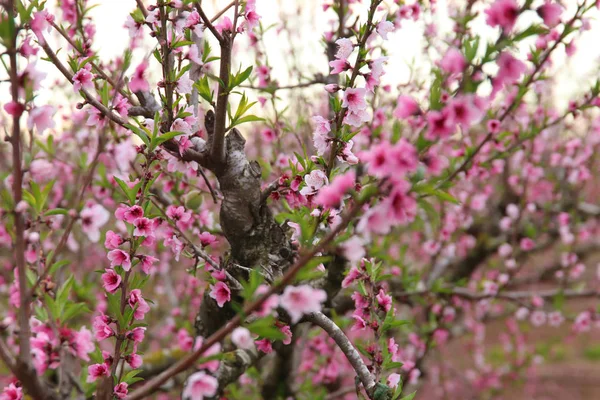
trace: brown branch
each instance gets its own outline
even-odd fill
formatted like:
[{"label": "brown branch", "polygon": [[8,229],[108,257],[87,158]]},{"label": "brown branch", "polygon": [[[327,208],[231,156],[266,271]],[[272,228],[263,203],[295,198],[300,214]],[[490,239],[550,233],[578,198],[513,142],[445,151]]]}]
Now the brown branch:
[{"label": "brown branch", "polygon": [[[20,349],[19,362],[31,366],[30,327],[29,323],[30,315],[30,307],[27,285],[25,255],[24,222],[22,212],[17,211],[17,207],[22,200],[23,168],[22,164],[20,124],[21,113],[16,113],[12,119],[12,130],[10,141],[12,148],[12,172],[13,180],[12,185],[13,197],[15,209],[13,210],[15,230],[14,254],[18,273],[19,293],[19,309],[18,313],[19,329],[19,343]],[[18,31],[15,27],[13,36],[10,40],[10,45],[7,49],[10,66],[8,73],[10,78],[12,100],[15,105],[19,104],[19,79],[17,61],[17,39]],[[14,1],[8,1],[7,10],[10,19],[16,19],[15,6]]]},{"label": "brown branch", "polygon": [[10,350],[2,338],[0,338],[0,357],[9,370],[14,374],[15,374],[16,366],[16,362],[14,357],[11,353]]}]

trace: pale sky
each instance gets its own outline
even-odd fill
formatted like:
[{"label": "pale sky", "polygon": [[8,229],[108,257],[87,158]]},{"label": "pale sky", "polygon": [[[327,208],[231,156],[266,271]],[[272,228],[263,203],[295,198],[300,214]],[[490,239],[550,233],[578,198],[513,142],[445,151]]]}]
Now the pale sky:
[{"label": "pale sky", "polygon": [[[257,11],[262,17],[262,21],[265,26],[281,21],[281,16],[288,16],[290,22],[300,22],[299,37],[291,39],[301,55],[301,59],[307,60],[306,67],[308,71],[327,73],[327,64],[320,41],[322,34],[335,16],[331,10],[323,13],[321,5],[323,0],[257,0]],[[571,96],[585,86],[598,71],[600,27],[597,20],[600,14],[597,9],[589,14],[594,18],[591,30],[583,33],[582,38],[578,40],[578,51],[571,59],[567,59],[563,49],[559,49],[554,57],[555,62],[554,67],[560,72],[558,76],[559,85],[556,93],[558,104],[564,107]],[[135,7],[135,0],[89,0],[90,4],[99,4],[92,12],[97,30],[94,48],[97,49],[103,61],[112,59],[121,54],[128,45],[128,34],[123,25],[127,16]],[[390,55],[383,82],[394,84],[407,81],[409,75],[409,65],[414,59],[418,65],[421,58],[420,49],[423,45],[423,24],[406,21],[398,32],[389,35],[388,47]],[[274,31],[270,31],[266,38],[270,63],[273,67],[272,76],[282,84],[289,83],[285,58],[289,41],[286,35],[277,36]],[[445,13],[447,1],[459,2],[464,0],[439,0],[438,5],[439,12],[434,21],[438,30],[442,32],[449,31],[453,25]],[[41,60],[38,64],[49,73],[44,85],[49,89],[56,78],[63,79],[53,66]],[[478,33],[484,38],[493,37],[494,31],[487,27],[483,18],[473,21],[473,31]],[[56,100],[56,93],[50,90],[41,93],[36,102],[41,105]],[[234,57],[234,64],[252,65],[252,58],[242,57],[237,53]],[[539,18],[531,11],[527,16],[522,16],[517,27],[527,26],[528,20]],[[208,16],[214,15],[213,1],[205,1]],[[63,40],[51,42],[55,49],[59,46],[68,47]],[[8,91],[3,90],[0,94],[0,102],[7,101]],[[575,0],[564,0],[569,8],[575,7]],[[142,51],[138,51],[135,60],[145,56]],[[227,0],[216,1],[221,4],[228,4]],[[245,46],[243,38],[240,45]],[[150,44],[152,40],[145,40]]]}]

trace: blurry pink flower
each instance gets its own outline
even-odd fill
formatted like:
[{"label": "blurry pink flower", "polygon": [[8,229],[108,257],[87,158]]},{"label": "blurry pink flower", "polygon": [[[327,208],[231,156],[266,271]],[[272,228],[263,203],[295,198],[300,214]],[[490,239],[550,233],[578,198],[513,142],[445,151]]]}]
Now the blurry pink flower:
[{"label": "blurry pink flower", "polygon": [[129,89],[133,92],[145,92],[149,90],[149,85],[144,76],[145,71],[148,67],[148,63],[146,59],[142,63],[137,66],[131,79],[129,83]]},{"label": "blurry pink flower", "polygon": [[225,16],[226,17],[223,17],[219,23],[215,25],[215,29],[221,34],[225,31],[230,31],[230,33],[233,29],[233,24],[229,17]]},{"label": "blurry pink flower", "polygon": [[85,207],[80,214],[80,220],[82,227],[82,231],[88,236],[89,240],[95,243],[100,239],[100,228],[107,223],[110,217],[109,212],[105,208],[98,204],[95,204],[90,207]]},{"label": "blurry pink flower", "polygon": [[341,38],[335,41],[338,47],[335,57],[339,60],[343,60],[345,62],[352,52],[353,52],[354,46],[350,38]]},{"label": "blurry pink flower", "polygon": [[261,17],[256,11],[255,0],[247,0],[245,10],[244,16],[246,20],[247,28],[252,31],[259,23]]},{"label": "blurry pink flower", "polygon": [[88,375],[87,382],[90,383],[95,381],[99,378],[105,376],[110,376],[110,371],[108,367],[105,363],[101,363],[103,364],[94,364],[89,366],[88,369]]},{"label": "blurry pink flower", "polygon": [[328,151],[330,144],[330,140],[328,136],[331,129],[330,122],[326,119],[321,116],[313,116],[312,120],[315,125],[315,130],[313,134],[313,142],[318,155],[324,155]]},{"label": "blurry pink flower", "polygon": [[150,311],[150,307],[143,297],[140,289],[134,289],[129,293],[128,303],[131,308],[135,310],[134,313],[134,317],[136,320],[140,320],[144,319],[145,314]]},{"label": "blurry pink flower", "polygon": [[218,242],[218,241],[215,235],[214,235],[209,232],[201,232],[203,233],[199,234],[199,238],[200,242],[203,247],[209,246]]},{"label": "blurry pink flower", "polygon": [[202,400],[204,397],[211,398],[216,395],[218,387],[218,382],[216,378],[203,371],[199,371],[191,375],[188,379],[183,391],[182,396],[183,399],[192,400]]},{"label": "blurry pink flower", "polygon": [[282,333],[286,336],[283,340],[282,338],[282,342],[284,345],[288,345],[291,344],[292,339],[293,335],[291,329],[289,325],[284,325],[279,328]]},{"label": "blurry pink flower", "polygon": [[39,37],[41,36],[43,30],[46,29],[49,33],[52,28],[50,23],[54,21],[54,16],[50,14],[47,10],[43,10],[34,13],[33,16],[34,17],[30,22],[30,26],[33,32]]},{"label": "blurry pink flower", "polygon": [[323,303],[327,298],[326,293],[322,290],[314,288],[308,285],[300,285],[298,286],[287,286],[280,298],[280,304],[287,312],[290,316],[293,323],[299,322],[303,314],[320,311]]},{"label": "blurry pink flower", "polygon": [[4,388],[2,393],[0,393],[0,400],[22,400],[23,398],[22,388],[21,387],[17,387],[14,383],[11,383]]},{"label": "blurry pink flower", "polygon": [[394,25],[391,21],[383,20],[377,24],[376,30],[379,35],[385,40],[387,40],[388,39],[387,34],[394,31]]},{"label": "blurry pink flower", "polygon": [[20,48],[19,47],[19,52],[23,57],[28,58],[33,55],[36,55],[40,48],[32,46],[31,41],[32,36],[27,36],[22,42]]},{"label": "blurry pink flower", "polygon": [[140,261],[141,268],[144,273],[149,274],[150,272],[151,267],[158,261],[159,261],[156,257],[145,255],[141,255],[137,257],[141,260]]},{"label": "blurry pink flower", "polygon": [[107,254],[107,258],[111,261],[111,267],[122,266],[125,271],[129,271],[131,267],[130,257],[129,254],[119,249],[114,249]]},{"label": "blurry pink flower", "polygon": [[48,128],[54,128],[55,124],[53,117],[55,113],[55,108],[49,105],[44,105],[46,106],[36,107],[29,111],[29,116],[27,124],[29,129],[31,129],[35,126],[39,134],[41,134]]},{"label": "blurry pink flower", "polygon": [[381,288],[379,292],[376,296],[377,301],[380,306],[384,309],[386,313],[391,309],[392,303],[392,297],[384,292]]},{"label": "blurry pink flower", "polygon": [[12,101],[11,101],[3,105],[4,110],[11,116],[16,118],[20,117],[25,109],[25,107],[23,104]]},{"label": "blurry pink flower", "polygon": [[530,322],[531,322],[533,326],[537,327],[541,326],[545,324],[547,320],[547,317],[545,312],[540,310],[536,310],[531,314],[530,318]]},{"label": "blurry pink flower", "polygon": [[211,286],[211,290],[209,294],[211,298],[215,299],[219,307],[223,307],[223,305],[231,300],[231,292],[228,286],[223,282],[218,282],[213,286]]},{"label": "blurry pink flower", "polygon": [[349,171],[336,177],[330,185],[322,187],[314,200],[316,204],[329,208],[333,208],[339,206],[346,192],[355,187],[355,174],[353,170],[349,170]]},{"label": "blurry pink flower", "polygon": [[189,78],[189,74],[190,73],[186,72],[178,79],[176,86],[176,90],[181,94],[190,94],[192,91],[192,87],[194,82]]},{"label": "blurry pink flower", "polygon": [[522,238],[520,242],[520,246],[523,251],[528,251],[532,250],[535,246],[535,244],[533,240],[529,238]]},{"label": "blurry pink flower", "polygon": [[142,342],[145,336],[146,327],[137,327],[132,330],[126,334],[126,337],[134,342],[134,344],[138,344]]},{"label": "blurry pink flower", "polygon": [[393,112],[394,117],[401,119],[407,118],[411,116],[419,115],[421,112],[420,108],[416,100],[412,96],[404,95],[400,95],[397,100],[397,105]]},{"label": "blurry pink flower", "polygon": [[563,11],[562,5],[558,3],[554,3],[548,0],[536,10],[539,16],[544,20],[544,24],[550,28],[553,28],[561,22],[561,15]]},{"label": "blurry pink flower", "polygon": [[351,67],[349,63],[344,59],[337,59],[332,61],[331,62],[330,60],[329,65],[332,69],[330,73],[333,75],[338,74],[339,74],[350,69]]},{"label": "blurry pink flower", "polygon": [[497,119],[492,119],[487,122],[487,128],[489,133],[492,134],[496,134],[500,132],[500,128],[501,124],[500,121],[496,120]]},{"label": "blurry pink flower", "polygon": [[512,30],[519,14],[519,6],[515,0],[497,0],[485,11],[487,24],[492,27],[498,26],[507,31]]},{"label": "blurry pink flower", "polygon": [[73,331],[70,343],[70,349],[73,354],[79,358],[85,361],[90,361],[88,354],[94,351],[95,347],[94,343],[92,339],[92,332],[85,327],[81,327],[79,331]]},{"label": "blurry pink flower", "polygon": [[455,131],[455,125],[453,124],[448,111],[445,109],[442,111],[438,111],[434,110],[429,112],[427,115],[428,126],[428,130],[425,136],[428,140],[434,140],[446,138],[450,136]]},{"label": "blurry pink flower", "polygon": [[106,234],[104,245],[107,249],[115,249],[119,247],[123,242],[123,238],[122,237],[111,230],[108,230]]},{"label": "blurry pink flower", "polygon": [[140,367],[142,365],[143,361],[141,356],[137,354],[133,353],[125,357],[126,362],[130,365],[132,369],[136,369]]},{"label": "blurry pink flower", "polygon": [[115,212],[115,216],[120,219],[132,224],[139,218],[143,217],[143,209],[137,205],[133,205],[135,206],[120,208]]},{"label": "blurry pink flower", "polygon": [[242,327],[238,327],[232,331],[231,338],[232,342],[240,349],[249,349],[254,346],[254,342],[248,329]]},{"label": "blurry pink flower", "polygon": [[94,318],[93,323],[94,334],[97,341],[101,341],[105,339],[114,335],[114,331],[110,328],[109,324],[110,322],[110,318],[103,314]]},{"label": "blurry pink flower", "polygon": [[128,384],[124,382],[122,382],[115,386],[114,389],[113,393],[115,397],[119,399],[125,399],[128,393]]},{"label": "blurry pink flower", "polygon": [[103,286],[106,291],[110,293],[115,293],[119,287],[121,283],[121,276],[112,269],[105,269],[105,273],[102,274],[101,279],[102,277]]},{"label": "blurry pink flower", "polygon": [[93,90],[94,86],[93,82],[94,76],[91,72],[91,64],[87,63],[86,65],[75,73],[73,77],[73,88],[76,94],[82,89],[89,90]]},{"label": "blurry pink flower", "polygon": [[450,47],[440,62],[440,66],[443,71],[449,74],[459,74],[463,72],[467,66],[467,62],[464,56],[461,51],[453,47]]},{"label": "blurry pink flower", "polygon": [[256,339],[255,344],[258,350],[264,352],[262,353],[268,354],[272,352],[273,350],[271,342],[268,339],[264,338],[266,339],[257,340]]},{"label": "blurry pink flower", "polygon": [[393,373],[388,376],[387,381],[388,386],[392,388],[396,388],[400,382],[401,378],[400,374],[396,373]]}]

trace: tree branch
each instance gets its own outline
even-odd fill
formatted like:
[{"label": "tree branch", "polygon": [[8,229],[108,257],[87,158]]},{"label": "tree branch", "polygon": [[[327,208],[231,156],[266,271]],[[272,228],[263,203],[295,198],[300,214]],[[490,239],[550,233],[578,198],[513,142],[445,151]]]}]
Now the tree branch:
[{"label": "tree branch", "polygon": [[368,369],[361,357],[359,353],[350,342],[350,341],[341,329],[330,319],[321,312],[314,312],[305,316],[304,319],[322,328],[335,342],[340,349],[344,354],[349,362],[352,366],[370,398],[373,398],[373,393],[376,386],[376,382],[373,376]]}]

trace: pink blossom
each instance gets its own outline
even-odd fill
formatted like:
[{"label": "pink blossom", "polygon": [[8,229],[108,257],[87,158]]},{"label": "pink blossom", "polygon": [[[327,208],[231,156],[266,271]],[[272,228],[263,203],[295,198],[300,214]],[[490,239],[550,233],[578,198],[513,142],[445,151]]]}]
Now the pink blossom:
[{"label": "pink blossom", "polygon": [[378,22],[376,29],[377,33],[385,40],[389,39],[388,38],[388,33],[392,32],[394,29],[394,25],[392,22],[385,20]]},{"label": "pink blossom", "polygon": [[455,126],[452,122],[452,118],[451,118],[447,109],[442,110],[444,111],[438,111],[434,110],[429,112],[427,115],[428,126],[428,130],[426,134],[426,138],[430,140],[443,139],[448,137],[455,131]]},{"label": "pink blossom", "polygon": [[211,298],[215,299],[219,307],[223,307],[223,305],[231,300],[231,292],[229,287],[224,282],[218,281],[215,285],[211,286],[211,290],[209,294]]},{"label": "pink blossom", "polygon": [[4,110],[11,116],[16,118],[20,117],[25,109],[25,107],[23,104],[12,101],[11,101],[3,105]]},{"label": "pink blossom", "polygon": [[110,230],[105,233],[107,234],[106,235],[104,245],[107,249],[115,249],[119,247],[123,242],[123,238],[122,237],[111,230]]},{"label": "pink blossom", "polygon": [[411,116],[419,115],[421,112],[420,108],[417,102],[413,97],[406,95],[400,95],[397,100],[397,105],[393,112],[394,117],[401,119],[407,118]]},{"label": "pink blossom", "polygon": [[392,303],[392,299],[390,295],[386,294],[383,290],[384,289],[380,289],[380,290],[376,297],[377,300],[379,305],[387,312],[391,309]]},{"label": "pink blossom", "polygon": [[93,90],[94,86],[93,82],[94,76],[91,72],[91,64],[87,63],[84,67],[80,69],[74,74],[73,79],[73,88],[76,94],[81,90]]},{"label": "pink blossom", "polygon": [[85,207],[80,214],[80,221],[82,226],[82,230],[88,237],[90,241],[97,242],[100,238],[100,228],[108,222],[110,215],[108,211],[105,208],[98,204],[93,204],[95,205]]},{"label": "pink blossom", "polygon": [[126,334],[126,337],[134,342],[134,344],[137,344],[142,342],[145,336],[146,327],[137,327],[132,330]]},{"label": "pink blossom", "polygon": [[102,277],[103,286],[106,291],[110,293],[115,293],[120,286],[121,282],[121,276],[112,269],[105,269],[105,273],[102,274],[101,279]]},{"label": "pink blossom", "polygon": [[366,88],[349,88],[343,91],[342,102],[342,107],[347,108],[352,112],[358,112],[366,109],[367,105],[365,100]]},{"label": "pink blossom", "polygon": [[558,3],[554,3],[548,0],[536,10],[539,16],[544,20],[544,24],[551,28],[553,28],[558,25],[561,21],[561,15],[563,11],[562,5]]},{"label": "pink blossom", "polygon": [[146,237],[153,236],[154,230],[154,225],[153,221],[145,217],[141,217],[136,219],[133,224],[134,224],[135,228],[133,232],[133,236],[138,236],[136,237],[142,236]]},{"label": "pink blossom", "polygon": [[40,48],[32,46],[31,41],[32,36],[27,36],[22,42],[20,48],[19,47],[19,52],[23,57],[28,58],[33,55],[37,54]]},{"label": "pink blossom", "polygon": [[126,362],[130,365],[132,369],[136,369],[140,367],[143,363],[142,357],[139,355],[134,353],[125,357]]},{"label": "pink blossom", "polygon": [[81,327],[79,331],[73,331],[70,343],[71,348],[70,349],[73,354],[81,359],[85,361],[90,361],[88,354],[95,350],[95,346],[92,339],[92,334],[90,330],[85,327]]},{"label": "pink blossom", "polygon": [[486,21],[488,25],[493,27],[498,26],[507,31],[511,31],[513,28],[519,14],[519,6],[515,0],[496,0],[485,12],[486,16]]},{"label": "pink blossom", "polygon": [[255,344],[258,350],[264,352],[262,353],[268,354],[272,352],[273,351],[272,344],[269,340],[265,338],[266,339],[257,340],[256,339]]},{"label": "pink blossom", "polygon": [[167,207],[166,213],[167,217],[168,217],[175,221],[179,221],[186,222],[190,220],[192,216],[192,215],[191,211],[187,211],[186,212],[185,207],[181,206],[178,207],[176,206],[171,205]]},{"label": "pink blossom", "polygon": [[199,238],[200,242],[203,247],[209,246],[213,244],[218,243],[218,240],[215,235],[214,235],[209,232],[201,232],[203,233],[199,234]]},{"label": "pink blossom", "polygon": [[150,311],[150,307],[143,297],[140,289],[134,289],[129,293],[128,303],[131,308],[135,310],[134,313],[134,318],[137,320],[143,320],[146,313]]},{"label": "pink blossom", "polygon": [[462,73],[467,66],[467,62],[464,56],[461,51],[453,47],[450,47],[440,62],[440,66],[442,70],[449,74],[458,74]]},{"label": "pink blossom", "polygon": [[522,238],[520,242],[520,246],[523,251],[528,251],[532,250],[535,246],[535,244],[533,240],[529,238]]},{"label": "pink blossom", "polygon": [[110,371],[108,367],[105,363],[101,363],[103,364],[94,364],[89,366],[88,369],[88,375],[87,382],[90,383],[95,381],[99,378],[105,376],[107,377],[110,376]]},{"label": "pink blossom", "polygon": [[22,400],[23,396],[22,387],[17,387],[14,383],[10,383],[4,388],[2,393],[0,395],[0,400]]},{"label": "pink blossom", "polygon": [[249,30],[253,30],[259,23],[261,17],[256,11],[255,4],[255,0],[247,0],[245,10],[244,17],[246,21],[247,27]]},{"label": "pink blossom", "polygon": [[330,208],[337,207],[341,202],[342,198],[346,192],[355,187],[355,174],[353,170],[351,170],[335,178],[330,185],[322,187],[314,200],[316,204]]},{"label": "pink blossom", "polygon": [[129,89],[133,92],[145,92],[149,91],[149,85],[144,76],[145,72],[148,67],[148,63],[146,59],[142,63],[137,66],[131,79],[129,83]]},{"label": "pink blossom", "polygon": [[249,330],[243,327],[238,327],[232,331],[231,335],[231,339],[234,344],[239,348],[244,349],[249,349],[253,347],[254,343],[250,334]]},{"label": "pink blossom", "polygon": [[215,25],[215,29],[221,34],[225,31],[230,31],[230,33],[233,29],[233,24],[229,17],[225,16],[226,17],[223,17],[219,23]]},{"label": "pink blossom", "polygon": [[342,282],[342,288],[346,288],[350,286],[353,282],[359,279],[363,276],[361,272],[355,267],[352,267]]},{"label": "pink blossom", "polygon": [[352,39],[346,38],[341,38],[335,41],[338,47],[335,57],[340,60],[346,61],[353,51],[354,47],[354,45],[351,40]]},{"label": "pink blossom", "polygon": [[95,337],[97,341],[101,341],[105,339],[114,335],[115,333],[109,325],[110,321],[109,317],[103,314],[102,315],[95,317],[93,321],[93,325]]},{"label": "pink blossom", "polygon": [[328,151],[330,144],[330,140],[328,136],[331,129],[330,122],[324,118],[320,116],[313,116],[312,120],[315,124],[315,130],[313,134],[313,142],[318,155],[324,155]]},{"label": "pink blossom", "polygon": [[42,31],[46,29],[49,33],[52,28],[50,23],[54,21],[54,16],[50,14],[47,10],[43,10],[34,13],[33,18],[30,22],[31,29],[38,37],[42,37]]},{"label": "pink blossom", "polygon": [[495,119],[492,119],[487,122],[487,128],[489,133],[494,135],[500,132],[501,122]]},{"label": "pink blossom", "polygon": [[128,384],[124,382],[122,382],[115,386],[114,389],[113,393],[115,397],[119,399],[125,399],[128,393]]},{"label": "pink blossom", "polygon": [[192,87],[194,82],[189,78],[189,74],[190,73],[186,72],[178,79],[176,86],[177,91],[181,94],[190,94],[192,91]]},{"label": "pink blossom", "polygon": [[156,257],[145,255],[141,255],[137,257],[141,260],[140,261],[141,268],[144,273],[149,274],[150,272],[151,267],[158,261],[159,261]]},{"label": "pink blossom", "polygon": [[204,398],[211,398],[216,395],[218,387],[218,382],[216,378],[203,371],[199,371],[191,375],[188,379],[183,391],[182,396],[183,399],[196,400],[201,400]]},{"label": "pink blossom", "polygon": [[39,107],[36,107],[29,111],[29,116],[27,124],[29,129],[31,129],[35,126],[39,134],[42,134],[46,129],[50,128],[54,128],[55,124],[53,117],[55,112],[54,107],[47,105]]},{"label": "pink blossom", "polygon": [[281,340],[284,345],[288,345],[291,344],[293,335],[291,329],[289,325],[284,325],[279,328],[281,332],[285,335],[285,339]]},{"label": "pink blossom", "polygon": [[119,249],[114,249],[108,253],[107,257],[111,262],[111,267],[122,266],[125,271],[129,271],[131,267],[130,257],[129,254]]},{"label": "pink blossom", "polygon": [[399,384],[401,379],[401,375],[397,373],[393,373],[388,376],[387,381],[388,386],[392,388],[396,388]]},{"label": "pink blossom", "polygon": [[132,224],[139,218],[143,217],[143,209],[137,205],[133,205],[135,206],[120,208],[115,212],[115,216],[120,219]]},{"label": "pink blossom", "polygon": [[307,314],[313,312],[317,312],[321,310],[322,304],[327,298],[326,293],[322,290],[314,288],[308,285],[301,285],[297,286],[287,286],[280,298],[280,304],[287,312],[290,316],[293,323],[297,323],[301,318],[303,314]]},{"label": "pink blossom", "polygon": [[304,176],[304,180],[306,185],[300,191],[301,194],[305,196],[317,194],[318,190],[329,182],[327,176],[323,171],[317,169],[312,171]]},{"label": "pink blossom", "polygon": [[330,60],[329,65],[332,69],[330,73],[333,75],[338,74],[339,74],[350,69],[351,65],[344,59],[337,59],[332,61],[331,62]]}]

